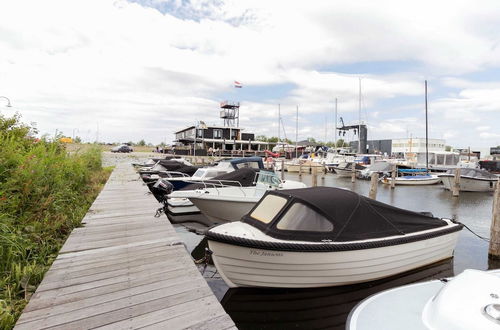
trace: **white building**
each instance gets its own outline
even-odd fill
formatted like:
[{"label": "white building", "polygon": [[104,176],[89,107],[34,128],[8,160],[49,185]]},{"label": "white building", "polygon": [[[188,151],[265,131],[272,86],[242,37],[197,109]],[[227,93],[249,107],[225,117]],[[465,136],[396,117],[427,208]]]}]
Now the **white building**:
[{"label": "white building", "polygon": [[[400,154],[426,152],[426,138],[404,138],[402,139],[392,139],[392,147],[391,149],[393,154],[402,153]],[[428,152],[441,152],[445,151],[445,139],[428,139]]]}]

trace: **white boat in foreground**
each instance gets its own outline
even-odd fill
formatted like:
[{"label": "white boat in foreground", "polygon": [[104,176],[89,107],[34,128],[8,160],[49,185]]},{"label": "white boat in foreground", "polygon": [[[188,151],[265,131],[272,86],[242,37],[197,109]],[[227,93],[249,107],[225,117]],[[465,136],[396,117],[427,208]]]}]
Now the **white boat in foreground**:
[{"label": "white boat in foreground", "polygon": [[500,270],[488,271],[467,270],[450,280],[437,280],[404,286],[384,291],[367,298],[358,304],[351,312],[345,328],[352,330],[364,330],[379,329],[394,330],[398,329],[413,330],[436,329],[479,330],[500,329]]},{"label": "white boat in foreground", "polygon": [[255,207],[239,221],[220,225],[209,229],[206,234],[214,263],[228,287],[314,287],[337,286],[370,281],[395,275],[451,257],[462,225],[447,219],[441,219],[419,213],[396,208],[347,190],[327,187],[310,188],[275,191],[268,191]]},{"label": "white boat in foreground", "polygon": [[[396,177],[394,180],[396,185],[431,185],[439,183],[442,179],[437,175],[429,174],[427,175],[413,175]],[[389,177],[386,177],[381,180],[385,184],[391,184],[393,179]]]},{"label": "white boat in foreground", "polygon": [[[460,191],[479,192],[489,192],[494,191],[496,182],[498,182],[499,178],[500,177],[485,170],[469,168],[460,168],[460,185],[459,187]],[[455,176],[454,174],[455,170],[451,170],[444,174],[440,174],[439,176],[443,182],[444,188],[451,191],[454,184]]]}]

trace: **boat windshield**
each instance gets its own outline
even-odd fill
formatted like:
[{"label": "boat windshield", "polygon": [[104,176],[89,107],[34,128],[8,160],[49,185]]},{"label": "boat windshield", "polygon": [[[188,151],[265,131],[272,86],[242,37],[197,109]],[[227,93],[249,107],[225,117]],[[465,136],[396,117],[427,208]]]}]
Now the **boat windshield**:
[{"label": "boat windshield", "polygon": [[236,167],[239,169],[244,168],[248,168],[259,169],[260,167],[258,162],[250,162],[252,161],[248,162],[240,163],[236,164]]},{"label": "boat windshield", "polygon": [[253,218],[266,224],[270,223],[279,212],[283,208],[287,202],[287,199],[276,195],[268,194],[264,199],[260,201],[259,205],[254,209],[250,216]]},{"label": "boat windshield", "polygon": [[277,187],[280,185],[281,181],[277,174],[273,172],[266,172],[262,171],[257,174],[258,175],[257,182],[260,183],[271,186]]},{"label": "boat windshield", "polygon": [[334,227],[332,223],[323,216],[309,207],[301,203],[294,203],[290,208],[277,224],[277,228],[281,230],[308,231],[321,232],[332,231]]}]

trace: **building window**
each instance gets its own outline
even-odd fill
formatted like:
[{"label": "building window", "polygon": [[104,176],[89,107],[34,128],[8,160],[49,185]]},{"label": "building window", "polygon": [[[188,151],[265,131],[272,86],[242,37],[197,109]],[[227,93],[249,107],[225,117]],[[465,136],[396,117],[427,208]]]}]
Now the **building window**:
[{"label": "building window", "polygon": [[197,129],[197,136],[195,137],[199,138],[203,138],[203,129]]},{"label": "building window", "polygon": [[222,138],[222,129],[214,129],[213,134],[214,138],[218,139]]}]

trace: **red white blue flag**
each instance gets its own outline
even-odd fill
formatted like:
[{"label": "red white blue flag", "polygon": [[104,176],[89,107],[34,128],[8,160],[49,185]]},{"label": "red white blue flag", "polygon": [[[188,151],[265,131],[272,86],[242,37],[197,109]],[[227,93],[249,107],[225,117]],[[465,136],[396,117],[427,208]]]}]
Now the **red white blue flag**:
[{"label": "red white blue flag", "polygon": [[234,81],[234,87],[237,88],[242,88],[242,84],[240,82],[236,81]]}]

